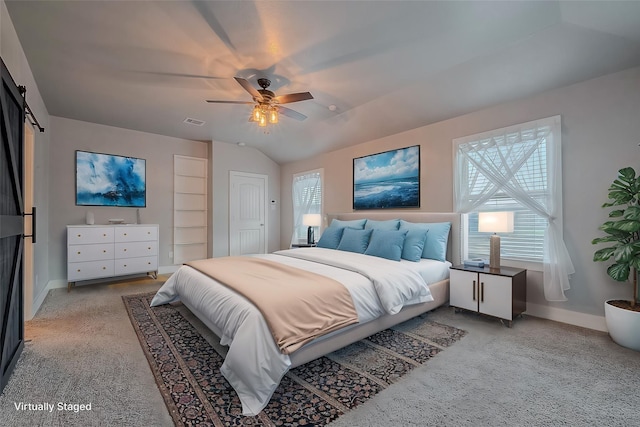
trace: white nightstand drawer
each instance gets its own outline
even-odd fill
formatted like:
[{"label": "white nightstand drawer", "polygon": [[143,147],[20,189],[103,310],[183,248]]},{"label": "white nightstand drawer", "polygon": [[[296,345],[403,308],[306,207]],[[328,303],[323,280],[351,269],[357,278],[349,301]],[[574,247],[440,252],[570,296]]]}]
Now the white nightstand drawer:
[{"label": "white nightstand drawer", "polygon": [[115,260],[115,275],[124,275],[131,274],[148,272],[157,270],[157,259],[156,255],[151,257],[145,257],[126,259],[119,259]]},{"label": "white nightstand drawer", "polygon": [[113,276],[114,274],[114,260],[105,260],[103,261],[95,261],[72,263],[68,263],[68,281],[73,282],[83,280],[98,278]]},{"label": "white nightstand drawer", "polygon": [[81,244],[110,243],[114,241],[114,229],[111,227],[70,227],[67,229],[68,233],[68,245]]},{"label": "white nightstand drawer", "polygon": [[140,257],[153,256],[157,255],[157,241],[149,241],[147,242],[137,242],[115,243],[115,259],[122,258]]},{"label": "white nightstand drawer", "polygon": [[123,226],[121,227],[115,227],[115,242],[123,242],[146,241],[157,241],[158,237],[158,228],[151,226]]},{"label": "white nightstand drawer", "polygon": [[103,260],[113,259],[113,244],[91,244],[87,245],[74,245],[68,246],[68,263]]}]

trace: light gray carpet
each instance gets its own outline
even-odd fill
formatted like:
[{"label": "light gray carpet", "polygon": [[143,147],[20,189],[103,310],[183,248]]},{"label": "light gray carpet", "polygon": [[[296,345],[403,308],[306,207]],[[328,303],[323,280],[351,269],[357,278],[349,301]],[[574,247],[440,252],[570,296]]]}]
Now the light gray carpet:
[{"label": "light gray carpet", "polygon": [[[64,289],[51,290],[34,319],[25,324],[26,345],[12,377],[0,398],[0,426],[169,426],[173,424],[156,385],[149,367],[123,305],[121,294],[155,291],[162,283],[149,278],[118,283],[77,286],[69,293]],[[39,403],[52,403],[57,406],[52,412],[15,410],[16,402]],[[76,404],[91,403],[91,412],[57,411],[58,402]]]},{"label": "light gray carpet", "polygon": [[[516,320],[513,329],[508,329],[495,320],[467,313],[454,314],[448,307],[434,311],[430,319],[466,330],[467,336],[372,399],[334,422],[330,426],[600,426],[640,426],[640,353],[625,349],[613,343],[606,334],[530,317]],[[122,303],[120,295],[153,291],[159,287],[159,283],[150,279],[141,279],[126,283],[77,287],[69,294],[63,289],[52,291],[34,320],[26,324],[27,345],[11,380],[0,399],[0,426],[172,426],[172,421],[165,407]],[[59,402],[92,403],[92,411],[85,413],[17,411],[13,402]]]}]

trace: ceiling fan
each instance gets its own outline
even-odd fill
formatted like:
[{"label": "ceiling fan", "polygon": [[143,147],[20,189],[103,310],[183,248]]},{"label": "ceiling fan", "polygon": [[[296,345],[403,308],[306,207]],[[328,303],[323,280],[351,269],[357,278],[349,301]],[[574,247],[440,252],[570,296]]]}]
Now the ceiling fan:
[{"label": "ceiling fan", "polygon": [[313,96],[308,92],[295,93],[276,96],[275,93],[267,89],[271,83],[270,79],[260,78],[256,81],[262,89],[255,89],[247,79],[237,77],[233,77],[252,97],[254,101],[236,101],[214,100],[207,100],[207,102],[212,103],[247,104],[256,104],[248,121],[256,121],[259,126],[263,127],[270,123],[274,124],[278,122],[278,115],[280,114],[301,121],[305,120],[307,116],[291,109],[280,105],[283,104],[313,99]]}]

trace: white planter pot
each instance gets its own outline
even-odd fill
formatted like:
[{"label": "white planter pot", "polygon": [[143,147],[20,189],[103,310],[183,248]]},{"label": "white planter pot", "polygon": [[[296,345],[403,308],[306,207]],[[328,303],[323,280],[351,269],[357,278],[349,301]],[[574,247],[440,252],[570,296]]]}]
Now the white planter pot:
[{"label": "white planter pot", "polygon": [[622,346],[638,351],[640,351],[640,312],[636,312],[619,308],[609,304],[607,300],[605,303],[605,316],[608,331],[613,341]]}]

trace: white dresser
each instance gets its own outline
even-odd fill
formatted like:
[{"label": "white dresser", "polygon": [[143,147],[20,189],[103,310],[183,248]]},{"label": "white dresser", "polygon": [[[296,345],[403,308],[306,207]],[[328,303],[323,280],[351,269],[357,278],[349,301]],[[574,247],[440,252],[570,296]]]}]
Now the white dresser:
[{"label": "white dresser", "polygon": [[67,271],[68,291],[75,282],[86,280],[143,273],[157,277],[158,263],[158,224],[125,224],[121,225],[67,225]]}]

